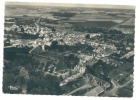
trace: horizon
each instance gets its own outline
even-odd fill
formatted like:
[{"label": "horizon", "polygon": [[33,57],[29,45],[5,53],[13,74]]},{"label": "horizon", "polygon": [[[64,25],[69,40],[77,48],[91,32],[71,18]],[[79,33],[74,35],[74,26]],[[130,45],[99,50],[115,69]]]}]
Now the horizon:
[{"label": "horizon", "polygon": [[60,7],[69,7],[69,8],[73,7],[77,7],[81,8],[79,7],[86,8],[97,8],[112,9],[128,9],[135,10],[135,6],[131,5],[116,5],[112,4],[114,5],[104,4],[84,4],[70,3],[54,3],[40,2],[5,2],[5,6],[45,6]]}]

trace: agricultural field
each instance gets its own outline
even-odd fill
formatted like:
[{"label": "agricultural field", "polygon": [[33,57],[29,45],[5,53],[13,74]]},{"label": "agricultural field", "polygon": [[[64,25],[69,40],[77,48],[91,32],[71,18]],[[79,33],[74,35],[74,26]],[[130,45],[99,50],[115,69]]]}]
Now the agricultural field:
[{"label": "agricultural field", "polygon": [[130,34],[134,33],[135,25],[135,20],[136,19],[132,18],[127,21],[119,25],[116,29],[121,31],[126,34]]},{"label": "agricultural field", "polygon": [[127,21],[121,24],[121,25],[134,26],[135,24],[135,20],[136,19],[132,18]]},{"label": "agricultural field", "polygon": [[77,27],[77,26],[80,27],[92,27],[105,28],[110,28],[118,24],[112,21],[87,21],[85,22],[70,22],[71,24]]},{"label": "agricultural field", "polygon": [[[65,22],[72,24],[73,26],[84,27],[89,27],[93,26],[91,27],[106,28],[113,28],[111,27],[118,25],[116,24],[120,24],[125,20],[127,19],[125,18],[129,18],[132,17],[128,15],[125,17],[120,16],[116,16],[117,14],[114,15],[114,16],[104,13],[91,13],[93,14],[88,13],[84,14],[86,13],[79,13],[81,14],[76,14],[76,15],[70,18],[68,19],[70,20],[64,21],[61,22],[67,23]],[[129,21],[127,22],[126,20],[126,24],[129,23],[132,23],[131,19],[130,22]]]},{"label": "agricultural field", "polygon": [[111,19],[115,18],[106,14],[101,14],[97,13],[93,14],[87,13],[89,14],[77,14],[76,16],[69,18],[72,20],[77,20],[81,19],[81,20],[94,19]]}]

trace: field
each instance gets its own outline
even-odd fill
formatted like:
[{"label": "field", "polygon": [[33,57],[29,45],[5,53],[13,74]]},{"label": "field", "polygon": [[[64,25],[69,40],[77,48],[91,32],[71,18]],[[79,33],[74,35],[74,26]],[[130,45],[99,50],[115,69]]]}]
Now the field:
[{"label": "field", "polygon": [[114,17],[104,14],[101,14],[97,13],[93,14],[87,13],[89,14],[77,14],[76,16],[69,18],[72,20],[77,20],[81,19],[81,20],[94,19],[114,19]]},{"label": "field", "polygon": [[113,16],[110,15],[105,13],[94,13],[92,14],[89,13],[85,14],[78,14],[72,17],[68,20],[66,21],[61,21],[65,23],[66,23],[66,22],[71,24],[75,26],[84,27],[93,27],[106,28],[110,28],[124,21],[126,18]]},{"label": "field", "polygon": [[116,23],[112,21],[87,21],[85,22],[68,22],[70,23],[76,27],[78,26],[79,27],[93,27],[106,28],[110,28],[116,25],[118,23]]},{"label": "field", "polygon": [[134,33],[135,25],[135,19],[134,18],[130,18],[130,19],[119,25],[116,29],[121,31],[126,34],[130,34]]},{"label": "field", "polygon": [[110,74],[111,78],[116,79],[114,80],[118,80],[118,83],[122,85],[123,84],[127,82],[130,78],[129,75],[132,74],[133,74],[133,64],[131,63],[126,63],[124,64],[117,69],[111,72]]},{"label": "field", "polygon": [[131,82],[126,86],[124,87],[131,90],[133,90],[133,81]]},{"label": "field", "polygon": [[121,25],[117,28],[127,28],[130,29],[128,28],[134,29],[134,26],[132,25]]},{"label": "field", "polygon": [[135,25],[135,20],[136,19],[132,18],[122,24],[120,25],[124,25],[133,26]]},{"label": "field", "polygon": [[118,28],[129,28],[127,29],[131,28],[129,29],[134,29],[135,25],[135,21],[134,18],[132,18],[127,21],[119,25]]}]

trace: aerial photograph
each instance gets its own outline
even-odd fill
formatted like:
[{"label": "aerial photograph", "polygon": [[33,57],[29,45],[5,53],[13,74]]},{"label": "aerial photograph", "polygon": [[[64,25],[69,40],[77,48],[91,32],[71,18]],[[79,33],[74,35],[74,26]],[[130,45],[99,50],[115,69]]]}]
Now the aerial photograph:
[{"label": "aerial photograph", "polygon": [[75,4],[52,3],[26,2],[5,2],[4,30],[3,53],[3,78],[2,89],[4,94],[15,94],[46,95],[81,96],[106,97],[133,97],[133,85],[134,77],[133,73],[134,69],[134,54],[135,20],[135,6],[125,5],[119,5]]}]

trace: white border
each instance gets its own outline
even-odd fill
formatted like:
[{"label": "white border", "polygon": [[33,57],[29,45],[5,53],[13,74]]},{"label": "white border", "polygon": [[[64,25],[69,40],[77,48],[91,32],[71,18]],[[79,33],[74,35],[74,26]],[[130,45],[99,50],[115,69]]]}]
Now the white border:
[{"label": "white border", "polygon": [[[21,100],[30,99],[38,100],[41,99],[61,99],[65,100],[68,99],[68,100],[72,99],[76,100],[77,99],[84,100],[86,99],[91,100],[95,99],[96,100],[105,100],[103,99],[111,100],[109,99],[117,100],[118,98],[106,97],[79,97],[63,96],[51,96],[41,95],[43,96],[37,95],[17,95],[3,94],[2,91],[2,80],[3,72],[2,74],[3,66],[3,39],[4,21],[4,5],[5,1],[9,1],[26,2],[41,2],[58,3],[70,3],[93,4],[107,4],[124,5],[131,5],[135,6],[136,4],[136,24],[135,43],[135,59],[134,66],[135,64],[134,71],[134,94],[133,98],[123,98],[124,99],[122,100],[127,100],[131,99],[138,100],[140,99],[138,98],[140,94],[139,93],[139,88],[140,90],[139,84],[140,86],[139,82],[140,78],[139,77],[139,71],[140,66],[138,66],[139,64],[139,59],[140,53],[139,55],[140,49],[138,43],[139,43],[140,37],[139,25],[138,25],[140,21],[139,20],[140,17],[138,11],[139,13],[139,0],[4,0],[0,2],[0,14],[1,12],[0,19],[0,35],[1,33],[0,40],[0,44],[1,42],[0,49],[0,66],[1,70],[0,77],[0,98],[1,100],[5,100],[18,99],[16,100],[23,99]],[[118,99],[123,99],[122,98],[121,98]]]}]

